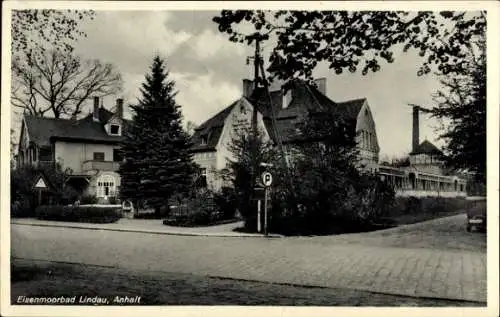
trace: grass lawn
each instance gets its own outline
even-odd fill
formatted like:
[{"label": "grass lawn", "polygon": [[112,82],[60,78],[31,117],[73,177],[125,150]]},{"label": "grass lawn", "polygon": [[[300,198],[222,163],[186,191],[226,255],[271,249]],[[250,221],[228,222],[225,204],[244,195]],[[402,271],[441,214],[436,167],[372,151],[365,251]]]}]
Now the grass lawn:
[{"label": "grass lawn", "polygon": [[12,263],[12,275],[11,294],[12,304],[16,304],[17,296],[63,296],[68,297],[77,296],[98,296],[107,298],[111,301],[117,296],[141,297],[140,304],[145,305],[252,305],[313,306],[442,306],[485,306],[481,304],[447,300],[429,299],[379,294],[354,290],[296,286],[207,277],[185,274],[145,271],[133,271],[124,269],[52,262],[14,259]]}]

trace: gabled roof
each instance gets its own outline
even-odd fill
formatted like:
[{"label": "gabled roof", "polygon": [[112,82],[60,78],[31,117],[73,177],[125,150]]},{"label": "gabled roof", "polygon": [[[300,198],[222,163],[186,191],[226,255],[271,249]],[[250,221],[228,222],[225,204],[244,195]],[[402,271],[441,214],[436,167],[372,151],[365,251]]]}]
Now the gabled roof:
[{"label": "gabled roof", "polygon": [[338,109],[340,115],[344,116],[344,118],[349,119],[357,119],[357,117],[363,106],[366,101],[366,98],[361,98],[357,99],[341,102],[336,103],[336,105],[335,109]]},{"label": "gabled roof", "polygon": [[422,154],[428,154],[443,155],[443,152],[440,150],[433,144],[427,140],[425,140],[414,150],[410,153],[411,155]]},{"label": "gabled roof", "polygon": [[[270,92],[268,96],[264,89],[257,90],[253,96],[248,101],[259,110],[263,117],[264,124],[272,139],[276,140],[272,119],[273,112],[276,119],[276,129],[281,138],[281,142],[289,142],[293,140],[296,133],[296,124],[300,121],[302,116],[312,112],[321,112],[327,109],[335,109],[342,118],[356,122],[357,116],[366,99],[365,98],[336,103],[323,94],[316,88],[308,85],[304,82],[300,81],[295,81],[292,86],[292,99],[286,108],[282,107],[283,92],[281,90]],[[214,150],[222,133],[222,128],[227,117],[239,99],[200,125],[195,131],[193,138],[193,151],[203,151]],[[205,138],[206,143],[202,145],[201,143],[202,137]]]},{"label": "gabled roof", "polygon": [[[223,128],[225,120],[228,116],[233,108],[238,102],[240,100],[237,100],[227,107],[203,123],[195,129],[195,132],[192,138],[193,146],[191,149],[193,151],[197,151],[214,150],[217,144],[222,133]],[[204,139],[205,143],[202,143],[202,139]]]},{"label": "gabled roof", "polygon": [[[100,108],[99,111],[100,122],[94,122],[91,114],[79,120],[75,120],[55,118],[38,117],[29,115],[24,115],[24,120],[31,141],[40,146],[49,146],[54,139],[65,140],[70,141],[116,143],[122,140],[122,136],[112,136],[107,134],[104,127],[105,123],[110,119],[113,113],[104,108]],[[124,125],[121,131],[125,131],[128,124],[128,120],[124,120]]]}]

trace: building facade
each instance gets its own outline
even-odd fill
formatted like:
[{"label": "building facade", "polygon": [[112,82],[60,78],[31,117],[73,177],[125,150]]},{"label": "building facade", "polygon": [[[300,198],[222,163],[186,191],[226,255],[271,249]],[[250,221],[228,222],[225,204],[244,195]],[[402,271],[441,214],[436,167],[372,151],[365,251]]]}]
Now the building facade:
[{"label": "building facade", "polygon": [[94,97],[93,112],[82,119],[62,119],[38,117],[27,115],[23,116],[16,166],[33,165],[54,165],[57,161],[69,174],[66,183],[83,195],[89,195],[96,196],[100,201],[105,202],[111,198],[118,196],[120,185],[120,176],[118,172],[119,164],[122,159],[119,150],[122,136],[129,122],[123,118],[123,99],[117,99],[114,113],[99,105],[99,97]]},{"label": "building facade", "polygon": [[[268,97],[263,91],[253,94],[253,82],[247,79],[243,80],[243,96],[199,126],[195,131],[193,138],[194,143],[193,150],[195,162],[201,166],[201,173],[209,189],[218,190],[223,184],[217,174],[225,168],[228,161],[234,159],[230,150],[232,142],[237,134],[250,129],[253,110],[256,106],[258,113],[258,128],[266,140],[276,141],[276,133],[278,133],[286,151],[287,145],[293,142],[297,124],[305,119],[308,114],[329,107],[335,109],[336,114],[346,120],[350,121],[355,132],[358,152],[358,169],[378,174],[382,180],[389,182],[394,188],[397,196],[428,196],[459,197],[466,196],[466,179],[448,172],[444,167],[443,154],[437,147],[427,140],[419,144],[418,111],[414,111],[412,151],[409,155],[409,165],[404,167],[392,167],[379,164],[379,155],[380,149],[376,131],[376,125],[368,101],[364,98],[340,102],[335,102],[326,96],[326,78],[316,80],[316,87],[297,81],[289,91],[285,92],[281,87],[281,83],[276,83],[270,87]],[[276,118],[274,127],[272,115]]]},{"label": "building facade", "polygon": [[443,154],[436,146],[427,140],[420,143],[419,138],[419,107],[414,105],[413,114],[412,143],[412,150],[409,154],[409,166],[396,168],[388,166],[379,166],[378,171],[382,178],[392,184],[396,191],[396,196],[409,196],[420,197],[424,196],[443,197],[463,197],[467,196],[467,181],[465,177],[447,170],[444,165]]},{"label": "building facade", "polygon": [[[287,149],[298,137],[297,124],[303,122],[310,113],[321,111],[327,108],[336,109],[339,116],[343,117],[355,131],[359,155],[359,164],[360,168],[375,172],[378,166],[379,146],[375,123],[368,102],[365,98],[340,102],[334,102],[326,96],[326,78],[316,79],[316,87],[301,81],[294,82],[290,90],[286,91],[281,88],[281,83],[276,83],[269,88],[270,96],[262,89],[253,94],[254,83],[247,79],[243,79],[243,96],[203,123],[195,131],[193,138],[194,145],[192,149],[194,160],[202,169],[201,173],[210,189],[217,190],[223,185],[217,173],[225,168],[229,160],[233,160],[231,149],[232,141],[241,133],[249,133],[251,125],[253,109],[256,108],[258,113],[257,122],[258,128],[265,141],[276,142],[279,137],[284,146],[286,153],[291,155]],[[272,120],[274,114],[276,121]]]}]

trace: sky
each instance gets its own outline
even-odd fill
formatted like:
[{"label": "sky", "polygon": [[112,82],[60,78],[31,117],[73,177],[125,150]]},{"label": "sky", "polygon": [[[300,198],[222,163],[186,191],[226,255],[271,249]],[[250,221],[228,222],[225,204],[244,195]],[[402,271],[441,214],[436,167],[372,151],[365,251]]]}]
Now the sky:
[{"label": "sky", "polygon": [[[88,36],[77,41],[74,53],[86,58],[99,59],[103,62],[114,64],[123,77],[125,90],[118,96],[109,96],[104,99],[105,108],[113,108],[116,98],[123,97],[126,104],[134,104],[140,95],[139,89],[150,66],[154,55],[158,54],[165,59],[170,78],[175,81],[178,93],[176,99],[182,110],[185,120],[200,124],[242,96],[242,79],[252,77],[253,65],[246,65],[246,58],[252,54],[255,48],[230,42],[225,34],[220,33],[211,18],[219,13],[215,11],[156,11],[97,11],[95,19],[82,23],[82,29]],[[411,109],[406,103],[414,103],[429,107],[432,103],[431,95],[438,87],[438,82],[430,75],[418,78],[416,74],[421,61],[415,53],[403,53],[396,51],[394,64],[384,64],[379,72],[365,76],[360,73],[337,75],[322,64],[315,71],[315,77],[325,77],[327,81],[326,95],[335,102],[366,97],[373,113],[381,152],[381,158],[399,157],[408,153],[411,146]],[[437,140],[439,123],[422,114],[420,121],[420,141],[428,140],[441,147],[443,143]],[[265,55],[269,48],[269,44],[264,49]],[[127,109],[126,117],[132,117]],[[90,99],[87,110],[90,111]]]}]

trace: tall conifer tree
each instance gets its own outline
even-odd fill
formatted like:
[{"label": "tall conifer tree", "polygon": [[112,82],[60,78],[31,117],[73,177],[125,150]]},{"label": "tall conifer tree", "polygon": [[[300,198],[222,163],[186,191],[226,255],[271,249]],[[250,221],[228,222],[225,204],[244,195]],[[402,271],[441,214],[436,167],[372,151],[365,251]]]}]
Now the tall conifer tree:
[{"label": "tall conifer tree", "polygon": [[196,166],[189,151],[192,144],[189,135],[182,129],[182,116],[180,107],[175,100],[174,82],[168,79],[168,73],[161,58],[156,56],[151,67],[151,72],[145,76],[145,80],[141,89],[142,96],[132,108],[134,112],[133,122],[127,131],[122,148],[123,155],[125,160],[120,167],[121,181],[121,194],[122,198],[145,203],[159,212],[161,207],[168,207],[168,202],[173,195],[184,193],[190,190]]}]

